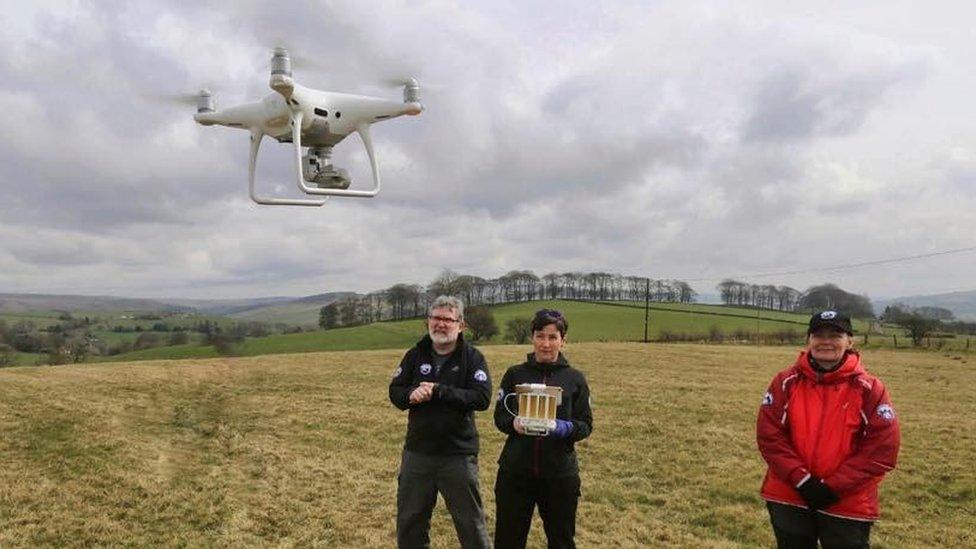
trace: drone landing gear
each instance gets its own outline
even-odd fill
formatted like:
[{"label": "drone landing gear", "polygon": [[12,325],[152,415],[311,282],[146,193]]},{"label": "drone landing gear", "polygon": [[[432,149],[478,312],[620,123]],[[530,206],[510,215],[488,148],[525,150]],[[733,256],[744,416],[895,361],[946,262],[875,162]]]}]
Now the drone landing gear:
[{"label": "drone landing gear", "polygon": [[310,147],[302,158],[302,174],[305,181],[316,184],[321,189],[348,189],[351,183],[351,179],[346,169],[335,169],[331,162],[331,147]]},{"label": "drone landing gear", "polygon": [[249,192],[253,201],[259,204],[266,205],[301,206],[317,207],[322,206],[325,202],[327,197],[320,199],[297,199],[285,198],[263,197],[258,195],[255,188],[255,181],[256,163],[260,145],[264,135],[258,128],[252,128],[251,133],[251,141],[249,167]]}]

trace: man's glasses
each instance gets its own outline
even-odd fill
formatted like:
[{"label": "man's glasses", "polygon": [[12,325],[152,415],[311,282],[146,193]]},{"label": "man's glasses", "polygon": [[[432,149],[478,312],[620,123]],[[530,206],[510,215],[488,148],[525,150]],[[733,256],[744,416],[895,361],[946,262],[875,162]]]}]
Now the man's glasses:
[{"label": "man's glasses", "polygon": [[451,324],[459,322],[459,320],[454,318],[439,316],[427,316],[428,320],[431,322],[439,322],[447,324]]}]

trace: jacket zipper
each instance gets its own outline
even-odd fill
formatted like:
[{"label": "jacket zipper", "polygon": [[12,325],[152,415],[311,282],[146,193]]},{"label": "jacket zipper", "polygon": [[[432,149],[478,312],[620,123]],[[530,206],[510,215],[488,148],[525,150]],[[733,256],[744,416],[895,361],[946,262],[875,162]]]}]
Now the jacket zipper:
[{"label": "jacket zipper", "polygon": [[[541,443],[541,437],[537,437],[534,441],[534,447],[533,472],[535,477],[540,477],[540,465]],[[542,381],[543,385],[547,385],[547,375],[544,371]]]},{"label": "jacket zipper", "polygon": [[817,381],[815,386],[821,399],[820,406],[820,418],[818,426],[817,436],[810,457],[810,464],[812,469],[814,458],[814,454],[819,447],[819,443],[822,436],[825,415],[827,408],[826,404],[827,394],[827,385],[822,384],[822,373],[817,371]]}]

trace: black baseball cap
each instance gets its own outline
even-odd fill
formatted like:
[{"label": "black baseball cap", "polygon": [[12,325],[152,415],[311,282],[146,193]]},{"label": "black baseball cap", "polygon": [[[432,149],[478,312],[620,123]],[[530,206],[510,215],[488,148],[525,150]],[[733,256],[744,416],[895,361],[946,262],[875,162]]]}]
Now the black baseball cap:
[{"label": "black baseball cap", "polygon": [[814,314],[809,321],[808,335],[812,333],[819,328],[828,326],[833,327],[846,333],[853,336],[853,330],[851,320],[847,314],[832,310],[826,310]]}]

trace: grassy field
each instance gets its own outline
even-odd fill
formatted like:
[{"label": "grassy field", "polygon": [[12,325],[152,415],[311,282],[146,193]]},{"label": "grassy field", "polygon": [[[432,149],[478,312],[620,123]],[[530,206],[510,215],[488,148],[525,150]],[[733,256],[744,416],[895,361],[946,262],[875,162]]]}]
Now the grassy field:
[{"label": "grassy field", "polygon": [[[271,306],[229,315],[235,319],[242,320],[260,320],[268,322],[282,322],[294,325],[317,326],[320,306],[311,305],[298,307],[294,304]],[[709,312],[725,315],[741,315],[753,320],[756,316],[756,309],[741,307],[730,307],[722,305],[659,303],[650,303],[654,311],[691,311],[696,314]],[[763,318],[805,322],[808,315],[765,310],[760,313]],[[530,313],[540,307],[539,302],[500,305],[492,310],[504,310],[510,308],[517,310],[525,309]],[[643,302],[605,302],[615,305],[625,305],[629,307],[640,307],[643,311]],[[558,301],[565,308],[567,303],[580,303],[562,300]],[[639,318],[643,322],[643,313]]]},{"label": "grassy field", "polygon": [[[403,350],[278,355],[243,358],[0,369],[0,547],[119,545],[389,547],[393,544],[396,472],[407,417],[387,402],[388,379]],[[587,374],[594,393],[594,435],[578,446],[584,482],[577,533],[580,546],[665,547],[770,547],[772,539],[758,489],[764,467],[754,443],[755,414],[770,377],[794,358],[795,348],[617,343],[572,343],[566,355]],[[976,480],[971,469],[976,456],[976,421],[971,393],[976,381],[973,362],[935,353],[877,350],[864,355],[869,368],[887,381],[902,423],[903,443],[899,466],[882,485],[883,520],[874,529],[874,547],[976,546]],[[482,493],[493,531],[495,462],[503,441],[485,413],[480,413]],[[528,346],[484,347],[496,385],[506,367],[522,359]],[[431,532],[435,547],[456,546],[450,518],[439,503]],[[537,519],[529,541],[532,548],[545,545]]]}]

